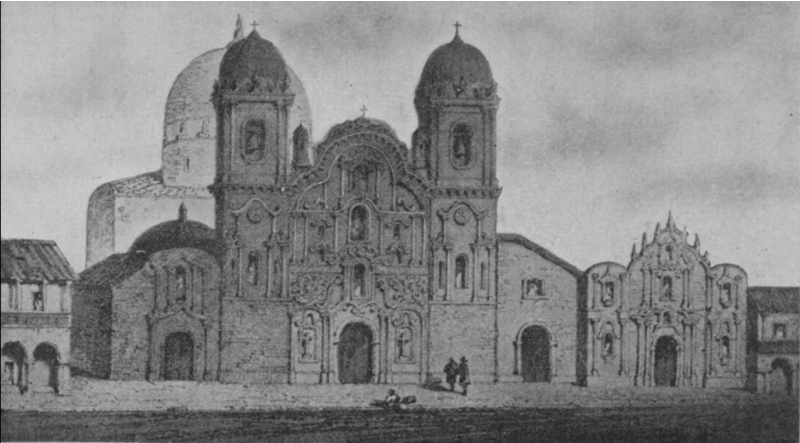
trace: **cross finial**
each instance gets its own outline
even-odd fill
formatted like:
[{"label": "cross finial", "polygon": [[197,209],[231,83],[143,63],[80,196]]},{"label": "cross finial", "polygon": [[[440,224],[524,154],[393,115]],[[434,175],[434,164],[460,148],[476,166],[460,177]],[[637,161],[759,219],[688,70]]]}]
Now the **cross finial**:
[{"label": "cross finial", "polygon": [[260,24],[258,23],[254,20],[251,24],[252,28],[253,26],[253,31],[255,31],[257,26]]},{"label": "cross finial", "polygon": [[368,110],[366,106],[364,104],[360,110],[362,113],[362,118],[365,118],[367,110]]},{"label": "cross finial", "polygon": [[460,35],[459,34],[459,29],[462,25],[457,21],[453,26],[455,27],[456,32],[456,36]]}]

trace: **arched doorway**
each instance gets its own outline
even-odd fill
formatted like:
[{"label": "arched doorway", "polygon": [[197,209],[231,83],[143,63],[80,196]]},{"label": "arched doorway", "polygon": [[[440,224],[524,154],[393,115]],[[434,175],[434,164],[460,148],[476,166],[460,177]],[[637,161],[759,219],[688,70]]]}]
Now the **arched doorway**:
[{"label": "arched doorway", "polygon": [[657,340],[655,350],[654,373],[654,381],[656,386],[676,386],[677,376],[678,343],[674,338],[667,336],[662,336]]},{"label": "arched doorway", "polygon": [[194,379],[194,342],[191,334],[184,332],[179,332],[168,335],[165,341],[163,362],[164,380],[185,380],[189,381]]},{"label": "arched doorway", "polygon": [[529,326],[522,332],[521,339],[521,366],[523,382],[549,382],[551,373],[550,364],[550,337],[548,332],[543,326]]},{"label": "arched doorway", "polygon": [[373,335],[371,329],[366,325],[362,323],[352,323],[345,326],[341,333],[338,348],[338,357],[339,379],[340,383],[353,383],[357,384],[370,383],[372,380],[373,371],[372,364],[372,351]]},{"label": "arched doorway", "polygon": [[42,343],[37,346],[33,352],[34,362],[30,377],[30,381],[33,386],[35,392],[57,391],[58,387],[58,380],[59,358],[58,352],[54,346],[46,343]]},{"label": "arched doorway", "polygon": [[786,359],[778,358],[772,362],[771,367],[772,371],[770,387],[770,392],[775,393],[791,393],[793,390],[793,371],[790,363]]},{"label": "arched doorway", "polygon": [[24,347],[18,342],[8,342],[2,346],[2,363],[3,367],[2,382],[2,386],[15,386],[23,392],[27,385],[26,376],[26,370],[27,354]]}]

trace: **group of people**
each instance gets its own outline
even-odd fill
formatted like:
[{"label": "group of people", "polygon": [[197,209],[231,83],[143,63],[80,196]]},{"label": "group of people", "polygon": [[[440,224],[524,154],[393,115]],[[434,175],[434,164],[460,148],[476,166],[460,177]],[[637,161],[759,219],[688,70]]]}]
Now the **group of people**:
[{"label": "group of people", "polygon": [[450,392],[454,392],[456,381],[462,386],[462,395],[466,396],[470,381],[468,363],[467,358],[462,356],[459,364],[451,357],[444,368],[444,372],[446,377],[446,381],[450,388]]}]

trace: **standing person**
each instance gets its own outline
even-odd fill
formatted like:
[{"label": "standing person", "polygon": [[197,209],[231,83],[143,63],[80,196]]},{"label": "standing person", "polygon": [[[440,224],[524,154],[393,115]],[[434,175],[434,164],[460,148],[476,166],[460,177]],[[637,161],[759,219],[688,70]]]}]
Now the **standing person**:
[{"label": "standing person", "polygon": [[444,368],[444,370],[446,377],[446,381],[450,388],[450,391],[453,392],[459,371],[458,365],[454,359],[450,358],[448,362]]},{"label": "standing person", "polygon": [[467,394],[468,387],[470,383],[468,363],[467,358],[462,356],[459,367],[458,366],[459,383],[462,387],[463,391],[462,395],[466,396]]}]

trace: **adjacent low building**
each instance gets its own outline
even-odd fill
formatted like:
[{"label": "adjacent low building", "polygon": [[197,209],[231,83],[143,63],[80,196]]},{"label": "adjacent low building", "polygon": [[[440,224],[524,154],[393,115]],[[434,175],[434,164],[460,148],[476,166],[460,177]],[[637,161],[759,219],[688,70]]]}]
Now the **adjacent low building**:
[{"label": "adjacent low building", "polygon": [[67,394],[69,390],[70,362],[71,286],[77,276],[54,241],[3,239],[1,251],[2,271],[0,283],[2,297],[0,310],[2,322],[2,395],[31,392]]},{"label": "adjacent low building", "polygon": [[800,287],[752,287],[748,289],[747,310],[748,342],[748,369],[749,377],[748,384],[750,388],[763,393],[798,393],[798,373],[800,373]]}]

